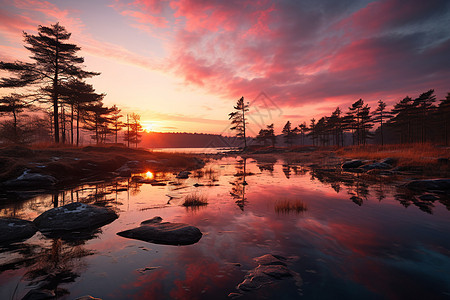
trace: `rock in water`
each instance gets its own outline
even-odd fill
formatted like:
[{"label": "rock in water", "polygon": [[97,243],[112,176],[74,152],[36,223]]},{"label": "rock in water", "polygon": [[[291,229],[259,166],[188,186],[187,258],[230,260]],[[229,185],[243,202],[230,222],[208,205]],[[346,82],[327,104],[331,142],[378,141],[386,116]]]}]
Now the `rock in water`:
[{"label": "rock in water", "polygon": [[237,289],[245,292],[250,291],[261,288],[263,286],[274,282],[274,279],[281,279],[284,277],[290,277],[294,275],[294,272],[290,271],[287,267],[285,263],[286,259],[280,256],[269,254],[267,254],[260,257],[253,259],[258,263],[257,267],[249,271],[242,282],[237,286]]},{"label": "rock in water", "polygon": [[10,243],[27,239],[31,237],[36,233],[37,229],[33,222],[14,218],[0,218],[0,243]]},{"label": "rock in water", "polygon": [[363,165],[364,163],[364,161],[362,160],[352,160],[347,162],[346,162],[341,165],[342,168],[345,169],[350,169],[357,168]]},{"label": "rock in water", "polygon": [[155,218],[148,220],[142,222],[140,227],[124,231],[117,233],[119,236],[151,242],[156,244],[175,245],[189,245],[197,242],[201,239],[202,235],[201,231],[196,227],[187,224],[179,223],[162,222],[161,217],[155,217]]},{"label": "rock in water", "polygon": [[70,231],[97,228],[107,224],[118,218],[118,216],[112,209],[76,202],[67,205],[51,209],[38,216],[33,222],[41,232],[64,231]]},{"label": "rock in water", "polygon": [[188,171],[182,171],[178,173],[176,177],[176,178],[181,179],[186,179],[190,177],[188,176],[192,173]]},{"label": "rock in water", "polygon": [[9,180],[3,183],[2,185],[7,188],[14,189],[38,189],[47,188],[51,187],[55,185],[57,181],[53,176],[40,174],[36,173],[31,173],[27,170],[20,176],[15,179]]},{"label": "rock in water", "polygon": [[406,184],[406,187],[412,190],[432,190],[441,192],[450,193],[450,179],[427,179],[425,180],[413,180]]}]

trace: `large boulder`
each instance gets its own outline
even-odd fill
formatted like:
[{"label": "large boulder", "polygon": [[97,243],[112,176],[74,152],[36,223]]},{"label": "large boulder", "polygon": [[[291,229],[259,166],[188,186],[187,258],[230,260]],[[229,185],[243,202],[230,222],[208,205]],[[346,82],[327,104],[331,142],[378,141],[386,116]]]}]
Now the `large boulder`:
[{"label": "large boulder", "polygon": [[354,160],[348,161],[342,164],[341,167],[344,169],[352,169],[357,168],[363,165],[365,161],[356,159]]},{"label": "large boulder", "polygon": [[374,162],[376,163],[367,164],[360,167],[360,168],[365,170],[366,171],[377,169],[378,170],[385,170],[392,169],[392,165],[386,163],[380,162]]},{"label": "large boulder", "polygon": [[2,185],[7,188],[22,189],[36,189],[47,188],[51,187],[57,183],[57,181],[55,177],[49,175],[45,175],[37,173],[29,173],[29,170],[25,170],[22,175],[21,175],[15,179],[12,179],[5,182]]},{"label": "large boulder", "polygon": [[10,218],[2,217],[0,220],[0,243],[10,243],[19,241],[27,239],[31,237],[36,233],[37,229],[33,222],[19,219],[15,218]]},{"label": "large boulder", "polygon": [[180,172],[176,175],[177,180],[178,179],[186,179],[190,177],[188,176],[192,173],[188,171],[182,171]]},{"label": "large boulder", "polygon": [[430,190],[442,192],[450,193],[450,179],[425,179],[423,180],[414,180],[409,182],[405,185],[408,189],[415,190],[419,190],[421,191],[426,190]]},{"label": "large boulder", "polygon": [[139,227],[117,233],[118,235],[123,237],[141,240],[157,244],[174,245],[189,245],[197,242],[201,239],[202,235],[201,231],[196,227],[187,224],[179,223],[162,222],[162,218],[156,216],[155,218],[148,220],[142,222]]},{"label": "large boulder", "polygon": [[240,283],[237,287],[237,289],[245,292],[261,288],[263,286],[271,283],[275,280],[293,276],[293,272],[290,271],[285,263],[286,259],[280,256],[270,255],[272,254],[267,254],[260,257],[254,259],[258,265],[257,267],[249,271],[246,275],[243,282]]},{"label": "large boulder", "polygon": [[109,208],[102,207],[76,202],[67,205],[51,209],[38,216],[33,222],[41,232],[64,231],[71,231],[97,228],[107,224],[118,218],[116,212]]}]

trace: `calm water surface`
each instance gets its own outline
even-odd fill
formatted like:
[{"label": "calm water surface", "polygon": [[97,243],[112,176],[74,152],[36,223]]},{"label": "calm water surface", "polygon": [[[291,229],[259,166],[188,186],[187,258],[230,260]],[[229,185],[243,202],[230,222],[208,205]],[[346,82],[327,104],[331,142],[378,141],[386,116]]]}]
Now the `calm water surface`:
[{"label": "calm water surface", "polygon": [[[207,164],[201,172],[194,172],[189,179],[175,179],[174,174],[155,174],[157,179],[167,181],[167,186],[154,186],[134,183],[128,180],[85,185],[53,195],[44,195],[12,205],[1,205],[1,216],[14,216],[30,220],[54,206],[79,201],[110,206],[117,210],[121,217],[105,226],[94,236],[76,240],[49,239],[38,233],[27,241],[0,249],[0,299],[21,299],[30,289],[45,288],[58,291],[59,299],[73,299],[87,294],[104,299],[227,299],[229,293],[238,292],[236,286],[243,281],[247,272],[255,267],[254,258],[268,253],[280,255],[288,259],[288,267],[299,276],[278,280],[257,290],[244,293],[242,299],[450,299],[450,214],[447,200],[419,203],[410,196],[404,196],[392,185],[381,183],[369,185],[356,179],[338,178],[298,165],[287,164],[282,161],[270,162],[225,158]],[[198,227],[203,233],[201,240],[194,245],[184,246],[159,245],[120,237],[117,232],[136,227],[143,221],[160,215],[164,221],[187,223]],[[195,192],[208,198],[208,205],[193,210],[180,206],[185,196]],[[306,205],[307,211],[286,210],[282,203],[301,203]],[[194,187],[197,182],[205,186]]]}]

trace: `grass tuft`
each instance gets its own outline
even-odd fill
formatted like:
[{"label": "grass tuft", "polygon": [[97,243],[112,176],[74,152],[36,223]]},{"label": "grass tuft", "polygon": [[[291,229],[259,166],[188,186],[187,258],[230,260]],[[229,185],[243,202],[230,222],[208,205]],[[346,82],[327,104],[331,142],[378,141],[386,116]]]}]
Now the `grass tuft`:
[{"label": "grass tuft", "polygon": [[196,193],[194,193],[186,196],[183,204],[182,205],[186,207],[199,206],[203,206],[208,204],[207,199],[204,195],[200,195]]},{"label": "grass tuft", "polygon": [[276,201],[275,206],[274,208],[276,213],[282,213],[286,214],[292,212],[298,213],[305,212],[307,209],[307,205],[303,202],[300,200],[290,201],[286,199],[282,199],[284,200],[280,200]]}]

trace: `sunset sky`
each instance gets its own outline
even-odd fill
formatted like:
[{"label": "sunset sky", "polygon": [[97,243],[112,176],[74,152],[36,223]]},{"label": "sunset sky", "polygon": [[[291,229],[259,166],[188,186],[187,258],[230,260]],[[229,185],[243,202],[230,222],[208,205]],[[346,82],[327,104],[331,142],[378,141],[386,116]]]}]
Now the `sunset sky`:
[{"label": "sunset sky", "polygon": [[0,61],[26,60],[29,53],[23,46],[22,31],[35,34],[39,25],[48,25],[59,22],[72,34],[71,41],[82,47],[80,55],[85,57],[86,70],[101,72],[100,76],[89,80],[99,92],[106,93],[105,105],[117,104],[126,112],[140,113],[145,127],[157,131],[205,132],[230,134],[227,115],[240,97],[244,96],[251,106],[250,135],[256,134],[261,127],[274,122],[278,132],[288,119],[295,125],[330,113],[338,106],[345,111],[352,103],[361,98],[372,106],[380,99],[391,105],[407,95],[415,97],[432,87],[440,100],[450,91],[450,0],[391,0],[377,1],[329,0],[306,1],[188,0],[79,0],[75,1],[61,0],[46,1],[36,0],[0,0]]}]

